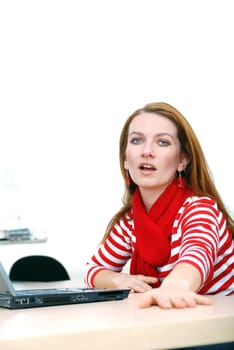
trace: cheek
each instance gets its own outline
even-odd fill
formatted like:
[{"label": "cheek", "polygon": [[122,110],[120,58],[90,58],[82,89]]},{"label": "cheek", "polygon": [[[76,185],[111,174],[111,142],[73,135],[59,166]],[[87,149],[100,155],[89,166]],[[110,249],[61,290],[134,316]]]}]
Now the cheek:
[{"label": "cheek", "polygon": [[131,157],[132,159],[131,155],[131,151],[130,153],[128,149],[126,149],[125,155],[124,166],[124,167],[127,171],[129,168],[130,165],[131,167]]},{"label": "cheek", "polygon": [[178,155],[176,154],[169,154],[166,156],[161,158],[162,162],[163,163],[165,167],[169,167],[175,169],[177,169],[180,163],[180,160]]}]

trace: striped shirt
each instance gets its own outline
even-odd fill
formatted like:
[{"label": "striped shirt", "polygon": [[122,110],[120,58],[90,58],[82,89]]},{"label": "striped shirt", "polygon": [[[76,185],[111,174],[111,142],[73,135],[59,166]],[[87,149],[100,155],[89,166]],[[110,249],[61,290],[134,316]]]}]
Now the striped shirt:
[{"label": "striped shirt", "polygon": [[[171,242],[171,254],[169,259],[164,266],[157,267],[161,283],[177,263],[183,262],[191,264],[199,270],[201,277],[201,284],[200,288],[197,292],[200,294],[214,294],[229,295],[234,294],[234,248],[232,235],[226,224],[226,219],[218,207],[215,201],[207,197],[203,197],[194,196],[186,199],[176,216],[172,227]],[[134,223],[129,215],[124,215],[113,228],[105,242],[99,246],[94,254],[87,263],[87,268],[85,276],[85,282],[88,287],[94,287],[93,281],[96,273],[103,269],[108,269],[117,272],[121,272],[133,254],[136,242],[136,237],[134,233]]]}]

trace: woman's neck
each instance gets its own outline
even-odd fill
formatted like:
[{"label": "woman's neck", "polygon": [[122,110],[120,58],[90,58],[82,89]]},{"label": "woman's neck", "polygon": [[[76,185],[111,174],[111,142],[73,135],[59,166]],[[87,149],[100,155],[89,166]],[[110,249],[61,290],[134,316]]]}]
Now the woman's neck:
[{"label": "woman's neck", "polygon": [[148,213],[152,206],[165,190],[168,186],[169,185],[165,185],[167,186],[157,187],[153,189],[151,188],[139,187],[140,194],[146,210]]}]

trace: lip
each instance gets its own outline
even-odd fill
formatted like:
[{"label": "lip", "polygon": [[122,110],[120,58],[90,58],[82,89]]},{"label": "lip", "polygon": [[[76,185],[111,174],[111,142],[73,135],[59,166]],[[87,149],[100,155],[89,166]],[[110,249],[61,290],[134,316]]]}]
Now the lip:
[{"label": "lip", "polygon": [[157,170],[157,169],[153,164],[144,162],[145,163],[141,163],[138,168],[139,169],[141,173],[146,174],[151,174]]}]

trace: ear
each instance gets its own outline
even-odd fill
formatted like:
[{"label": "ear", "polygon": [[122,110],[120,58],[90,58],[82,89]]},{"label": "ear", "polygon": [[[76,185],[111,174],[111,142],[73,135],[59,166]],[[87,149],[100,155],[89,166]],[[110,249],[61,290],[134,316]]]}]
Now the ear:
[{"label": "ear", "polygon": [[187,155],[183,154],[181,157],[178,167],[178,172],[181,172],[185,170],[190,161],[189,157]]},{"label": "ear", "polygon": [[127,161],[126,159],[124,162],[124,166],[125,170],[128,170]]}]

